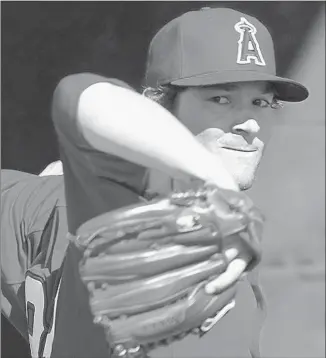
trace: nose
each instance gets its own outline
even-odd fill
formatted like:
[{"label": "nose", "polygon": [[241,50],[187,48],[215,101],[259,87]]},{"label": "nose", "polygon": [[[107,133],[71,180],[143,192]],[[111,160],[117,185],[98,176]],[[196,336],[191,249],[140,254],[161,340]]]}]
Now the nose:
[{"label": "nose", "polygon": [[233,126],[232,131],[232,133],[239,135],[240,135],[245,138],[248,142],[252,141],[257,134],[260,130],[260,128],[256,120],[252,119],[248,119],[248,120],[242,123]]}]

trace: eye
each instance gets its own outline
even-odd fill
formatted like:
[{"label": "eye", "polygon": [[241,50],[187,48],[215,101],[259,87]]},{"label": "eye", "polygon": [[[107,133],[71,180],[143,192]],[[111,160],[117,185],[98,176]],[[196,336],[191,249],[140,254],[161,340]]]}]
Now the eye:
[{"label": "eye", "polygon": [[264,99],[254,99],[252,103],[256,106],[260,107],[261,108],[267,108],[271,106],[271,103]]},{"label": "eye", "polygon": [[225,104],[229,104],[230,102],[228,98],[224,96],[215,96],[217,97],[212,97],[211,100],[216,103],[224,105]]}]

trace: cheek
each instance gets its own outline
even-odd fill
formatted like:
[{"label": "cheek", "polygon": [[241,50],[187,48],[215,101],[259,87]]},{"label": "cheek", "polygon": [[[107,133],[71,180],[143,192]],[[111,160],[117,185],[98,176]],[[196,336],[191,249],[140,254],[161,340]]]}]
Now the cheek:
[{"label": "cheek", "polygon": [[192,98],[188,98],[188,101],[182,101],[175,106],[174,111],[174,115],[195,135],[200,133],[209,128],[218,128],[227,131],[229,122],[228,118],[217,110],[216,106],[206,101],[198,101],[198,99]]},{"label": "cheek", "polygon": [[179,106],[175,108],[174,115],[195,135],[202,131],[204,127],[205,128],[207,120],[207,116],[204,114],[205,110],[200,102],[193,101],[189,100],[190,101],[185,101],[179,104]]}]

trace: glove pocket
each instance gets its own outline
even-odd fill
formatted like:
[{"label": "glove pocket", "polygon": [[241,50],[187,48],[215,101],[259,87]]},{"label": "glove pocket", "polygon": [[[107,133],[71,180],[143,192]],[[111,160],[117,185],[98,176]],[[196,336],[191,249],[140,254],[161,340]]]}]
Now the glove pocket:
[{"label": "glove pocket", "polygon": [[168,245],[154,249],[150,249],[131,253],[119,254],[105,254],[95,257],[91,257],[87,258],[81,267],[80,272],[84,282],[91,281],[112,284],[122,283],[133,280],[138,280],[160,274],[192,264],[197,263],[209,258],[216,253],[218,253],[218,246],[197,246]]},{"label": "glove pocket", "polygon": [[141,280],[121,284],[102,286],[102,288],[92,290],[93,292],[90,302],[91,308],[94,315],[106,315],[110,318],[126,315],[132,315],[162,306],[178,300],[187,295],[191,288],[195,287],[199,283],[208,280],[210,277],[215,276],[225,271],[227,265],[225,256],[221,254],[215,254],[206,261],[190,265]]}]

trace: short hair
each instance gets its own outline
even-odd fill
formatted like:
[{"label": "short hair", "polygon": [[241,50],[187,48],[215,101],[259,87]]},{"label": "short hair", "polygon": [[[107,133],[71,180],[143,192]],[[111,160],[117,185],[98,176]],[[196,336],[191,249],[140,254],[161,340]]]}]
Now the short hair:
[{"label": "short hair", "polygon": [[[172,112],[173,108],[174,102],[178,93],[182,92],[186,87],[179,87],[168,84],[169,85],[161,85],[157,87],[147,87],[143,88],[142,94],[146,97],[158,103],[171,112]],[[283,102],[278,99],[277,90],[272,82],[270,84],[273,92],[275,93],[271,106],[272,109],[278,109],[283,108],[284,105]]]},{"label": "short hair", "polygon": [[184,88],[171,85],[161,85],[155,88],[153,87],[147,87],[143,88],[142,94],[146,97],[161,105],[168,110],[171,111],[173,110],[173,107],[177,94],[181,92]]}]

